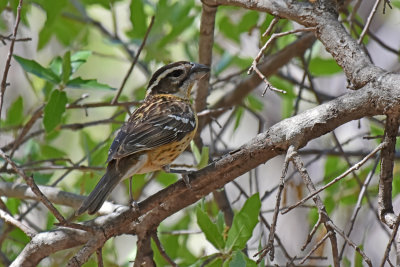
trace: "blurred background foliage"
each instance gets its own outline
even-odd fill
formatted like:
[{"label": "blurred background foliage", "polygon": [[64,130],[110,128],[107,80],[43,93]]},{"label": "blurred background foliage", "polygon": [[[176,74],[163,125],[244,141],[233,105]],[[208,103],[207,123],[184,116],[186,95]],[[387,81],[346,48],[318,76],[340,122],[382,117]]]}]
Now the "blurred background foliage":
[{"label": "blurred background foliage", "polygon": [[[102,175],[108,150],[116,131],[127,118],[127,112],[143,99],[148,80],[153,72],[164,64],[179,60],[198,61],[198,48],[201,8],[201,1],[149,0],[26,0],[22,8],[21,27],[17,36],[33,38],[27,42],[17,42],[0,124],[0,147],[13,155],[13,160],[35,177],[36,184],[56,186],[65,191],[87,195]],[[228,195],[236,212],[233,226],[228,229],[212,198],[208,198],[172,217],[159,227],[160,239],[168,255],[182,266],[201,266],[205,262],[210,266],[255,266],[253,255],[265,242],[267,231],[258,223],[258,213],[272,206],[283,160],[279,158],[237,180],[249,195],[240,192],[238,185],[227,185]],[[224,130],[214,126],[206,127],[202,135],[207,149],[200,150],[192,146],[193,153],[185,153],[178,162],[190,165],[207,162],[208,156],[214,159],[244,143],[277,122],[318,104],[316,93],[308,88],[299,96],[304,66],[302,59],[296,58],[269,79],[273,86],[286,91],[284,95],[269,92],[261,98],[264,86],[259,86],[238,105],[218,119]],[[230,7],[219,7],[217,12],[210,93],[208,100],[210,105],[226,95],[242,80],[247,77],[246,71],[261,47],[270,37],[260,37],[272,20],[271,15]],[[304,55],[310,75],[315,78],[315,87],[328,100],[345,92],[344,77],[341,69],[318,42]],[[310,173],[319,178],[320,184],[326,184],[349,167],[349,162],[338,152],[331,136],[323,136],[308,147],[323,149],[307,156],[310,162]],[[358,173],[359,180],[348,178],[327,189],[323,196],[328,212],[338,215],[344,223],[351,215],[360,187],[373,167],[372,163]],[[372,120],[363,119],[337,131],[344,148],[360,153],[350,156],[350,162],[356,162],[368,148],[374,147],[377,141],[360,140],[363,135],[381,135],[383,131],[380,118]],[[55,218],[46,209],[32,201],[2,197],[9,211],[15,216],[24,216],[24,221],[39,231],[53,229]],[[135,238],[121,237],[107,243],[103,250],[104,266],[128,266],[135,256]],[[149,175],[136,175],[134,181],[134,196],[141,200],[178,179],[175,175],[160,172]],[[1,252],[11,260],[17,256],[29,240],[23,232],[16,228],[8,227],[0,221]],[[0,32],[5,37],[11,32],[18,4],[16,0],[1,0],[0,5]],[[119,100],[123,105],[108,106],[119,87],[144,38],[153,15],[155,20],[144,48]],[[289,243],[292,237],[301,240],[319,217],[315,208],[304,208],[299,216],[302,226],[296,235],[282,237]],[[295,174],[295,179],[289,181],[283,205],[303,197],[305,193],[303,186]],[[63,266],[77,249],[58,253],[43,261],[43,266]],[[282,49],[297,39],[296,34],[278,38],[266,52],[266,57]],[[17,147],[12,147],[21,131],[39,111],[44,117],[35,120],[29,132]],[[128,183],[116,189],[111,199],[121,203],[127,203]],[[3,168],[0,182],[24,183],[20,177]],[[286,31],[298,26],[284,19],[276,25],[276,32]],[[155,257],[158,267],[168,264],[154,245]],[[2,69],[9,48],[4,44],[0,49]],[[357,265],[361,263],[361,259],[346,253],[347,262]],[[377,196],[377,180],[367,189],[371,196]],[[399,181],[395,178],[393,196],[397,196],[400,189]],[[67,215],[73,212],[69,207],[56,206]],[[95,256],[84,266],[96,266]],[[99,107],[84,107],[91,103],[99,103]],[[241,225],[249,226],[244,230],[235,229]],[[262,208],[259,196],[254,192],[261,192]],[[272,212],[266,211],[265,215],[268,219]],[[85,215],[80,220],[88,220],[89,216]],[[253,229],[259,234],[252,237]],[[211,135],[219,136],[216,142]]]}]

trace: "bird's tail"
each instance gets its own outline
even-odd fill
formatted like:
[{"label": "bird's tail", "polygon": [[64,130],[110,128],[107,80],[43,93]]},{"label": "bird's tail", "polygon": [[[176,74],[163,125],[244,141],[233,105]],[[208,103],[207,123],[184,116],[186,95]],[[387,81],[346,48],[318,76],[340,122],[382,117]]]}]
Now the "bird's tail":
[{"label": "bird's tail", "polygon": [[84,201],[79,209],[75,213],[76,217],[88,210],[88,214],[93,214],[97,212],[101,207],[111,192],[122,179],[122,175],[113,168],[107,168],[107,171],[90,194]]}]

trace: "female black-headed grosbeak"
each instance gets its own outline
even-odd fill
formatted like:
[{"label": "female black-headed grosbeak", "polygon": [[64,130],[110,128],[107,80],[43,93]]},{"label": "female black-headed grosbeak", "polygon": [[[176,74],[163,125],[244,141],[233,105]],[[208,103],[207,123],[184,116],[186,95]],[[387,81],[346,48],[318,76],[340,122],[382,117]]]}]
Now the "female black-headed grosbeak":
[{"label": "female black-headed grosbeak", "polygon": [[197,117],[189,100],[191,91],[196,82],[208,73],[210,69],[204,65],[184,61],[180,61],[163,66],[155,72],[149,82],[144,103],[133,112],[126,124],[122,126],[110,148],[107,161],[108,165],[106,172],[94,189],[74,214],[79,215],[86,211],[90,214],[97,213],[108,196],[119,182],[134,175],[159,170],[168,165],[184,151],[194,136],[197,129]]}]

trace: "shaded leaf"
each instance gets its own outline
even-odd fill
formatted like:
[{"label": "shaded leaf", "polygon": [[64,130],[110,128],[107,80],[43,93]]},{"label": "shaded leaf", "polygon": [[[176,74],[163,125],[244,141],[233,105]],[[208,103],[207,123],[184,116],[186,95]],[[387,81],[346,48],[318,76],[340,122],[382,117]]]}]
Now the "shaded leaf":
[{"label": "shaded leaf", "polygon": [[23,110],[23,99],[20,95],[11,105],[8,109],[7,112],[7,114],[5,122],[4,121],[5,126],[10,126],[21,125],[23,121],[24,117]]},{"label": "shaded leaf", "polygon": [[61,76],[63,68],[63,61],[61,57],[58,56],[54,58],[53,59],[50,64],[50,68],[57,76]]},{"label": "shaded leaf", "polygon": [[93,52],[89,51],[83,50],[85,51],[79,51],[71,55],[71,61],[72,73],[75,73],[79,68],[82,64],[86,63],[87,60],[92,53]]},{"label": "shaded leaf", "polygon": [[229,267],[244,267],[248,266],[246,264],[245,257],[242,253],[241,251],[235,251],[231,260],[229,263]]},{"label": "shaded leaf", "polygon": [[64,55],[62,63],[62,81],[65,85],[67,83],[70,77],[72,69],[71,68],[71,55],[70,51],[67,51]]},{"label": "shaded leaf", "polygon": [[67,98],[66,93],[58,90],[54,90],[51,95],[49,100],[44,109],[44,113],[43,122],[46,132],[49,132],[53,130],[56,126],[60,124],[62,115],[63,115],[65,111],[65,107],[67,103]]},{"label": "shaded leaf", "polygon": [[237,129],[239,126],[244,113],[244,108],[240,106],[236,108],[235,114],[235,118],[234,131],[237,130]]},{"label": "shaded leaf", "polygon": [[130,19],[133,26],[133,30],[130,33],[133,38],[143,38],[147,30],[147,26],[146,19],[147,17],[144,11],[144,8],[143,1],[139,0],[131,0],[130,7]]},{"label": "shaded leaf", "polygon": [[220,250],[224,249],[225,243],[225,242],[221,234],[218,230],[218,229],[217,225],[213,223],[205,212],[198,206],[196,209],[197,222],[200,228],[203,232],[205,235],[207,240],[216,248]]},{"label": "shaded leaf", "polygon": [[66,85],[67,87],[83,89],[83,88],[92,89],[102,89],[115,90],[115,88],[113,88],[108,85],[97,82],[97,80],[95,79],[91,79],[87,80],[80,78],[82,77],[78,77],[74,79],[68,81]]}]

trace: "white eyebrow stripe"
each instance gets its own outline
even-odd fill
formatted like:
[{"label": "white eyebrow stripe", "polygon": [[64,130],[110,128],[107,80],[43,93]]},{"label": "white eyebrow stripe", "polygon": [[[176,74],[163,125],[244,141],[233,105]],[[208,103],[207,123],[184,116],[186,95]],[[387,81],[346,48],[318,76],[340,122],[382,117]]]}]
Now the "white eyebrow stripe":
[{"label": "white eyebrow stripe", "polygon": [[181,66],[177,66],[172,68],[167,69],[159,75],[155,81],[153,83],[147,90],[148,93],[150,93],[154,87],[158,85],[161,79],[165,78],[168,74],[172,73],[173,71],[183,69],[183,67]]}]

